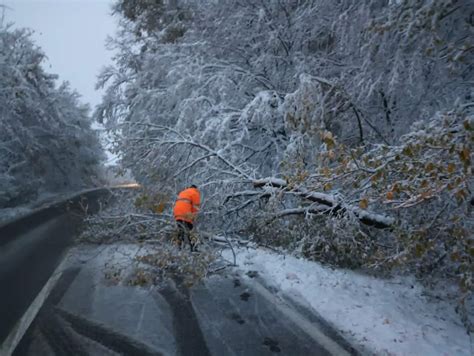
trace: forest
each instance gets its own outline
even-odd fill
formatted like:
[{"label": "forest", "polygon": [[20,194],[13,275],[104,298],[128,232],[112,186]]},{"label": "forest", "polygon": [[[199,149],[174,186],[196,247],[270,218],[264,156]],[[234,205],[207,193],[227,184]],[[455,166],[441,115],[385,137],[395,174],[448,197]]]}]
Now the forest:
[{"label": "forest", "polygon": [[94,119],[106,127],[122,170],[130,172],[143,189],[139,196],[125,200],[115,213],[96,220],[89,231],[97,242],[129,233],[135,240],[157,237],[171,221],[170,212],[177,192],[194,183],[202,191],[203,203],[197,226],[202,236],[220,236],[280,248],[307,259],[339,267],[362,270],[379,275],[414,275],[425,284],[454,283],[458,288],[457,299],[466,324],[471,328],[465,310],[467,301],[472,300],[474,265],[474,202],[472,169],[474,134],[474,1],[466,0],[116,0],[111,11],[119,23],[118,33],[106,44],[114,51],[113,65],[106,67],[98,76],[97,87],[106,91],[101,102],[91,114],[87,105],[81,104],[76,92],[41,67],[45,54],[32,42],[28,30],[14,30],[2,24],[0,32],[0,207],[9,207],[33,200],[43,193],[72,190],[101,184],[100,170],[103,153],[97,133],[90,128]]},{"label": "forest", "polygon": [[105,158],[97,132],[91,129],[92,120],[88,105],[81,103],[78,95],[67,82],[59,83],[57,75],[47,73],[44,69],[45,54],[35,44],[31,38],[31,30],[23,29],[12,29],[11,26],[0,22],[0,202],[0,208],[11,208],[37,200],[46,194],[73,191],[100,184],[101,161]]}]

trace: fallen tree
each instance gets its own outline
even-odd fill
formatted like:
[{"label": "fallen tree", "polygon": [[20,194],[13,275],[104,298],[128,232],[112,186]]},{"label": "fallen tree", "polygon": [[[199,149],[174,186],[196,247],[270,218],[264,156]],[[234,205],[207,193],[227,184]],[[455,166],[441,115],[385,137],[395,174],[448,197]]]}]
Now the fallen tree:
[{"label": "fallen tree", "polygon": [[339,201],[335,195],[317,192],[312,192],[302,188],[289,188],[288,184],[284,179],[270,178],[264,178],[262,179],[254,180],[252,185],[256,188],[272,187],[301,197],[315,203],[319,204],[320,206],[308,208],[294,209],[280,212],[279,215],[283,216],[286,215],[303,214],[321,212],[335,215],[342,213],[348,213],[352,214],[359,219],[361,223],[378,228],[389,228],[393,226],[395,222],[395,219],[384,215],[372,213],[364,210],[358,207],[352,206]]}]

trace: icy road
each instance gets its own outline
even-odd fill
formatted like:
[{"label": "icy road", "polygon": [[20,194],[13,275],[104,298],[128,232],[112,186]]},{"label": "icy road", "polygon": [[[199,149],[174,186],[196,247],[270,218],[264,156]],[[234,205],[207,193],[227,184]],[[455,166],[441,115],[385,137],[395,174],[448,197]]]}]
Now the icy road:
[{"label": "icy road", "polygon": [[13,355],[271,355],[349,355],[357,353],[349,345],[332,331],[330,327],[302,307],[280,298],[260,280],[258,274],[244,273],[236,269],[227,269],[221,274],[212,276],[189,289],[178,282],[171,281],[160,287],[148,288],[115,285],[106,280],[103,273],[104,255],[111,253],[107,247],[86,249],[79,257],[67,260],[54,275],[60,276]]}]

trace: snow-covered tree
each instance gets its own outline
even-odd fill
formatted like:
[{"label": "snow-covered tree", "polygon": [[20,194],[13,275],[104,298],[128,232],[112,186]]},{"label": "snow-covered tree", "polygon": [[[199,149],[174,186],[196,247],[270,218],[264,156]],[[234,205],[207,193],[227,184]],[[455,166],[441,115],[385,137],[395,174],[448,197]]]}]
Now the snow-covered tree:
[{"label": "snow-covered tree", "polygon": [[[455,275],[468,290],[472,287],[472,255],[472,133],[474,4],[467,0],[398,1],[380,0],[311,0],[267,1],[261,0],[173,1],[118,1],[115,10],[121,21],[121,30],[112,43],[118,51],[116,64],[103,72],[98,85],[108,88],[97,114],[116,135],[116,147],[124,166],[131,169],[139,180],[153,190],[172,195],[185,184],[195,183],[203,188],[205,199],[203,222],[206,227],[236,232],[244,231],[298,248],[308,256],[350,266],[391,267],[397,262],[421,274],[437,271],[447,276]],[[459,238],[455,243],[448,238],[454,231]],[[373,227],[386,229],[374,234]]]},{"label": "snow-covered tree", "polygon": [[63,191],[98,184],[98,166],[103,154],[97,135],[90,127],[89,107],[80,103],[76,92],[72,91],[67,83],[56,87],[56,76],[46,73],[41,66],[45,54],[31,41],[29,30],[12,30],[7,27],[0,27],[0,126],[0,186],[0,207],[12,206],[34,199],[38,193]]}]

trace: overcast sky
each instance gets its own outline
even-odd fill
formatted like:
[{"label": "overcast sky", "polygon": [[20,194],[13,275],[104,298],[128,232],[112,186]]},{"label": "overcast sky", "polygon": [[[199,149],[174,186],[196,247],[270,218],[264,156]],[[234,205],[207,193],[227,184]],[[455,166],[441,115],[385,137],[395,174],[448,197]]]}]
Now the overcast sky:
[{"label": "overcast sky", "polygon": [[83,102],[89,103],[92,107],[100,102],[101,94],[94,89],[97,75],[103,66],[111,63],[111,53],[105,49],[105,40],[107,36],[115,34],[116,20],[110,16],[110,7],[114,0],[0,0],[0,4],[8,5],[5,22],[15,22],[16,27],[29,27],[35,31],[33,37],[37,45],[41,47],[48,57],[48,62],[44,64],[47,71],[59,75],[61,81],[66,80],[71,83],[71,87],[77,90],[83,97]]}]

